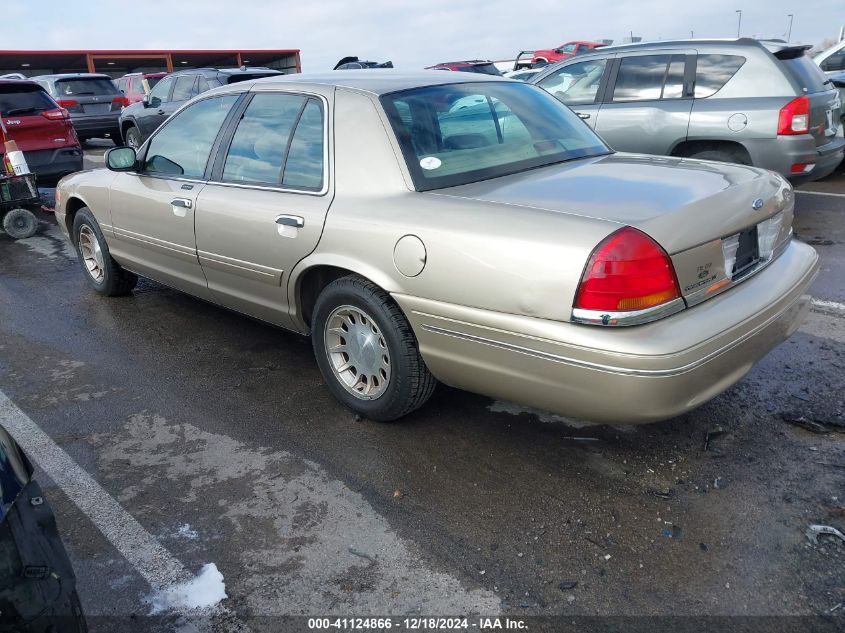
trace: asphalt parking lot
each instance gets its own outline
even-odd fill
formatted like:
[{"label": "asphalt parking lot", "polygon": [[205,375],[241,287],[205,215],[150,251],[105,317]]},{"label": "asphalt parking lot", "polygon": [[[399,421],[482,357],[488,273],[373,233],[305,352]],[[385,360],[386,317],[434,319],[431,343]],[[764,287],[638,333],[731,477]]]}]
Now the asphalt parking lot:
[{"label": "asphalt parking lot", "polygon": [[[440,386],[427,406],[397,424],[380,424],[353,418],[324,388],[308,341],[144,280],[130,297],[109,300],[89,292],[75,258],[46,213],[38,236],[15,243],[0,233],[0,415],[14,416],[53,507],[78,577],[79,593],[92,630],[170,630],[174,625],[219,630],[280,630],[280,616],[327,614],[346,616],[472,614],[525,616],[784,616],[772,621],[795,630],[841,626],[845,607],[845,543],[827,537],[812,545],[804,535],[809,524],[845,525],[845,171],[797,192],[795,232],[818,249],[823,267],[812,291],[814,308],[801,330],[762,361],[742,382],[694,412],[667,422],[639,427],[574,426],[560,418]],[[210,562],[222,573],[228,597],[216,611],[199,614],[175,610],[149,621],[157,587],[198,572]],[[87,147],[86,166],[100,166],[108,142]],[[90,485],[72,485],[74,467],[90,478]]]}]

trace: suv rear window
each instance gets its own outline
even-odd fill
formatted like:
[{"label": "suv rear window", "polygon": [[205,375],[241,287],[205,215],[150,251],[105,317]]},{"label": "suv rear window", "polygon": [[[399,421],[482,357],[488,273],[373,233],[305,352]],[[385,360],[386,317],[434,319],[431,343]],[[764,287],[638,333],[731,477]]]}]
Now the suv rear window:
[{"label": "suv rear window", "polygon": [[698,54],[697,59],[695,89],[694,94],[695,98],[706,98],[718,92],[736,73],[746,61],[745,57],[738,56],[715,54]]},{"label": "suv rear window", "polygon": [[246,73],[232,74],[227,76],[226,79],[227,84],[231,84],[248,80],[255,80],[267,77],[279,75],[280,73],[276,72],[264,73],[257,72],[255,73]]},{"label": "suv rear window", "polygon": [[796,57],[792,57],[788,59],[779,59],[780,64],[787,74],[797,81],[800,87],[810,93],[822,92],[831,88],[826,83],[827,78],[822,70],[805,54]]},{"label": "suv rear window", "polygon": [[36,114],[46,111],[56,109],[57,105],[41,87],[24,85],[0,85],[0,113],[4,116],[10,116]]},{"label": "suv rear window", "polygon": [[106,78],[74,78],[72,79],[60,79],[55,82],[56,90],[57,94],[61,96],[109,95],[118,94],[118,91],[111,80]]},{"label": "suv rear window", "polygon": [[489,64],[474,64],[460,69],[461,71],[500,76],[501,74],[497,67],[491,63]]}]

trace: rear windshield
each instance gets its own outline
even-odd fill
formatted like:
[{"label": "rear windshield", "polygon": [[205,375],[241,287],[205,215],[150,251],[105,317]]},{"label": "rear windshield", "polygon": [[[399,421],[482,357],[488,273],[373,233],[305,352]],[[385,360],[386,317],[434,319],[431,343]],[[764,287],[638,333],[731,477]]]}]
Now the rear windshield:
[{"label": "rear windshield", "polygon": [[226,80],[227,84],[231,84],[243,81],[250,80],[254,80],[266,77],[275,76],[281,73],[261,73],[257,72],[255,73],[242,73],[229,75]]},{"label": "rear windshield", "polygon": [[802,55],[788,59],[782,59],[778,61],[787,74],[797,81],[800,87],[809,93],[821,92],[831,89],[830,85],[825,83],[827,78],[822,70],[808,56]]},{"label": "rear windshield", "polygon": [[22,85],[0,85],[0,113],[4,116],[23,116],[38,113],[58,108],[57,105],[41,87]]},{"label": "rear windshield", "polygon": [[381,100],[400,145],[417,190],[422,191],[459,185],[515,173],[538,167],[584,157],[606,154],[610,151],[594,132],[566,107],[542,89],[516,82],[480,82],[425,87],[383,95]]},{"label": "rear windshield", "polygon": [[461,71],[500,76],[501,74],[497,67],[493,63],[489,64],[477,64],[461,68],[460,69]]},{"label": "rear windshield", "polygon": [[60,79],[55,82],[56,90],[57,94],[61,96],[111,95],[119,93],[111,80],[106,78],[74,78],[72,79]]}]

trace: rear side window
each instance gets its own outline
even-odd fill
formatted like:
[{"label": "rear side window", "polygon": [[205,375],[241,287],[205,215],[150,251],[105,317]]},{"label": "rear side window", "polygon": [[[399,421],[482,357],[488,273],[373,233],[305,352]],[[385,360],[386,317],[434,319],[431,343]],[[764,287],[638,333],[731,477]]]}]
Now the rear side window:
[{"label": "rear side window", "polygon": [[323,184],[323,163],[324,149],[323,116],[322,106],[318,100],[310,98],[303,111],[293,137],[287,159],[283,171],[283,186],[313,191],[319,191]]},{"label": "rear side window", "polygon": [[259,94],[253,97],[237,127],[227,155],[222,176],[224,181],[230,182],[268,184],[278,186],[281,181],[285,155],[290,141],[290,137],[307,99],[299,95]]},{"label": "rear side window", "polygon": [[60,97],[71,96],[102,95],[108,95],[119,94],[118,90],[110,79],[104,78],[75,78],[73,79],[62,79],[56,80],[55,85],[56,92]]},{"label": "rear side window", "polygon": [[808,56],[802,55],[788,59],[779,60],[780,65],[788,75],[798,82],[800,88],[809,93],[821,92],[831,88],[825,84],[827,78],[822,70]]},{"label": "rear side window", "polygon": [[694,94],[695,98],[706,98],[718,92],[736,73],[746,61],[744,57],[738,56],[714,54],[698,54],[697,61],[695,87]]},{"label": "rear side window", "polygon": [[24,85],[0,85],[0,116],[23,116],[40,113],[46,111],[56,109],[58,106],[41,87]]},{"label": "rear side window", "polygon": [[176,102],[184,101],[190,99],[193,95],[193,90],[196,80],[196,75],[178,76],[175,84],[171,98],[171,101]]},{"label": "rear side window", "polygon": [[685,55],[676,55],[662,54],[625,57],[621,59],[613,92],[612,100],[616,102],[679,98],[683,96],[683,74],[685,59]]}]

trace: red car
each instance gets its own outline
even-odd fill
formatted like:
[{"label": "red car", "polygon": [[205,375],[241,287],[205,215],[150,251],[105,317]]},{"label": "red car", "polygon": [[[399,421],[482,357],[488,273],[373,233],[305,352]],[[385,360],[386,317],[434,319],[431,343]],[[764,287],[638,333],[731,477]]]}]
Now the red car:
[{"label": "red car", "polygon": [[607,44],[602,42],[584,41],[573,41],[562,45],[556,49],[538,50],[534,50],[534,55],[532,60],[532,64],[541,63],[553,63],[580,54],[588,52],[600,47],[607,46]]},{"label": "red car", "polygon": [[13,139],[22,152],[30,169],[38,178],[40,183],[56,181],[63,176],[83,169],[83,155],[79,140],[66,110],[58,105],[42,86],[34,82],[22,80],[0,80],[0,110],[6,134],[0,130],[0,153],[5,141]]},{"label": "red car", "polygon": [[154,73],[130,73],[123,76],[115,81],[117,88],[121,91],[125,98],[124,107],[134,103],[142,101],[143,97],[149,94],[152,88],[164,77],[169,73],[163,72],[156,72]]}]

